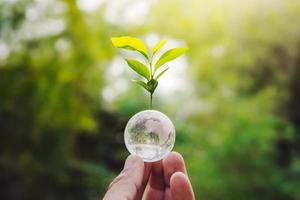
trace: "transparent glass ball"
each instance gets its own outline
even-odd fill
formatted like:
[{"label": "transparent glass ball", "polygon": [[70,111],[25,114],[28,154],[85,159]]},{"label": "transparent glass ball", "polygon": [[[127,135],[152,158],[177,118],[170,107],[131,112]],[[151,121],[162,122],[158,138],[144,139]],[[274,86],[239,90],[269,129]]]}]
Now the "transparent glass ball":
[{"label": "transparent glass ball", "polygon": [[154,110],[146,110],[138,113],[133,116],[128,122],[125,129],[124,137],[126,146],[129,152],[132,154],[140,156],[145,162],[152,162],[160,160],[164,158],[167,154],[171,152],[175,142],[175,128],[173,124],[169,118],[164,114],[158,111]]}]

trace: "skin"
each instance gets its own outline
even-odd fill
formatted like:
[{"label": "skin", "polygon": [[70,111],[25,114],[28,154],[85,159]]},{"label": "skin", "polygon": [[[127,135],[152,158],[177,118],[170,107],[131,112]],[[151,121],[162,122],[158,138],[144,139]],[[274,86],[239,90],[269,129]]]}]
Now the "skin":
[{"label": "skin", "polygon": [[108,190],[103,199],[106,200],[141,200],[139,199],[148,200],[195,200],[193,190],[190,182],[188,178],[183,158],[178,152],[171,152],[164,160],[151,163],[144,163],[142,159],[135,155],[130,155],[125,162],[124,168],[120,174],[113,180],[108,189]]}]

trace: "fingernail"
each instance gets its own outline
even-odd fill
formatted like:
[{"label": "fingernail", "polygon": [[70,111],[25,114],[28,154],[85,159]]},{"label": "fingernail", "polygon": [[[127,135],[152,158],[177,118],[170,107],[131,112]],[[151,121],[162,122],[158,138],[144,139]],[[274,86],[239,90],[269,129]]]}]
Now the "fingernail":
[{"label": "fingernail", "polygon": [[133,168],[138,165],[138,164],[141,160],[141,158],[135,155],[130,155],[126,160],[124,167],[124,170],[128,169]]}]

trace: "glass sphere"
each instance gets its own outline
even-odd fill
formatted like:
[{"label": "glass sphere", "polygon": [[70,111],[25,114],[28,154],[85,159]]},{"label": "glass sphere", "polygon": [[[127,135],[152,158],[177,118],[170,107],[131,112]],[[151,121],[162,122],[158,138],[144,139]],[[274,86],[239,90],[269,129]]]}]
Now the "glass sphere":
[{"label": "glass sphere", "polygon": [[175,142],[175,128],[173,124],[169,118],[164,114],[158,111],[154,110],[146,110],[138,113],[133,116],[128,122],[125,129],[124,138],[127,149],[132,154],[140,156],[145,162],[152,162],[160,160],[164,158],[167,154],[171,152]]}]

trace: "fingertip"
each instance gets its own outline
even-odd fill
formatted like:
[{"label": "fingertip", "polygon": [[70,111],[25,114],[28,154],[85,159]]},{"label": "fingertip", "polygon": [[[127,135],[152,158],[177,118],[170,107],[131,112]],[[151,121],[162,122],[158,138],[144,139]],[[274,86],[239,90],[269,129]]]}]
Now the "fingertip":
[{"label": "fingertip", "polygon": [[138,166],[144,166],[144,162],[143,162],[142,158],[136,155],[129,155],[126,160],[124,165],[124,169],[127,169]]},{"label": "fingertip", "polygon": [[180,187],[184,186],[188,185],[189,181],[187,177],[184,173],[180,172],[176,172],[171,176],[170,181],[170,185],[171,187],[182,188]]},{"label": "fingertip", "polygon": [[140,156],[131,154],[127,157],[126,161],[129,160],[138,160],[143,162],[142,158]]},{"label": "fingertip", "polygon": [[192,187],[187,175],[182,172],[176,172],[171,176],[170,181],[171,194],[174,200],[180,199],[193,200],[195,199]]},{"label": "fingertip", "polygon": [[164,159],[166,163],[167,162],[170,162],[180,164],[184,164],[184,160],[182,155],[179,153],[175,151],[171,151],[173,152],[170,152],[168,156]]},{"label": "fingertip", "polygon": [[166,186],[170,184],[170,179],[172,175],[176,172],[182,172],[186,174],[187,173],[186,170],[184,160],[182,156],[178,153],[176,152],[171,152],[163,161],[164,174]]},{"label": "fingertip", "polygon": [[126,197],[130,199],[134,199],[137,194],[142,186],[144,170],[144,163],[142,159],[138,156],[134,155],[129,155],[126,160],[122,171],[111,183],[106,194],[105,193],[104,199],[118,199],[120,195],[122,197]]}]

